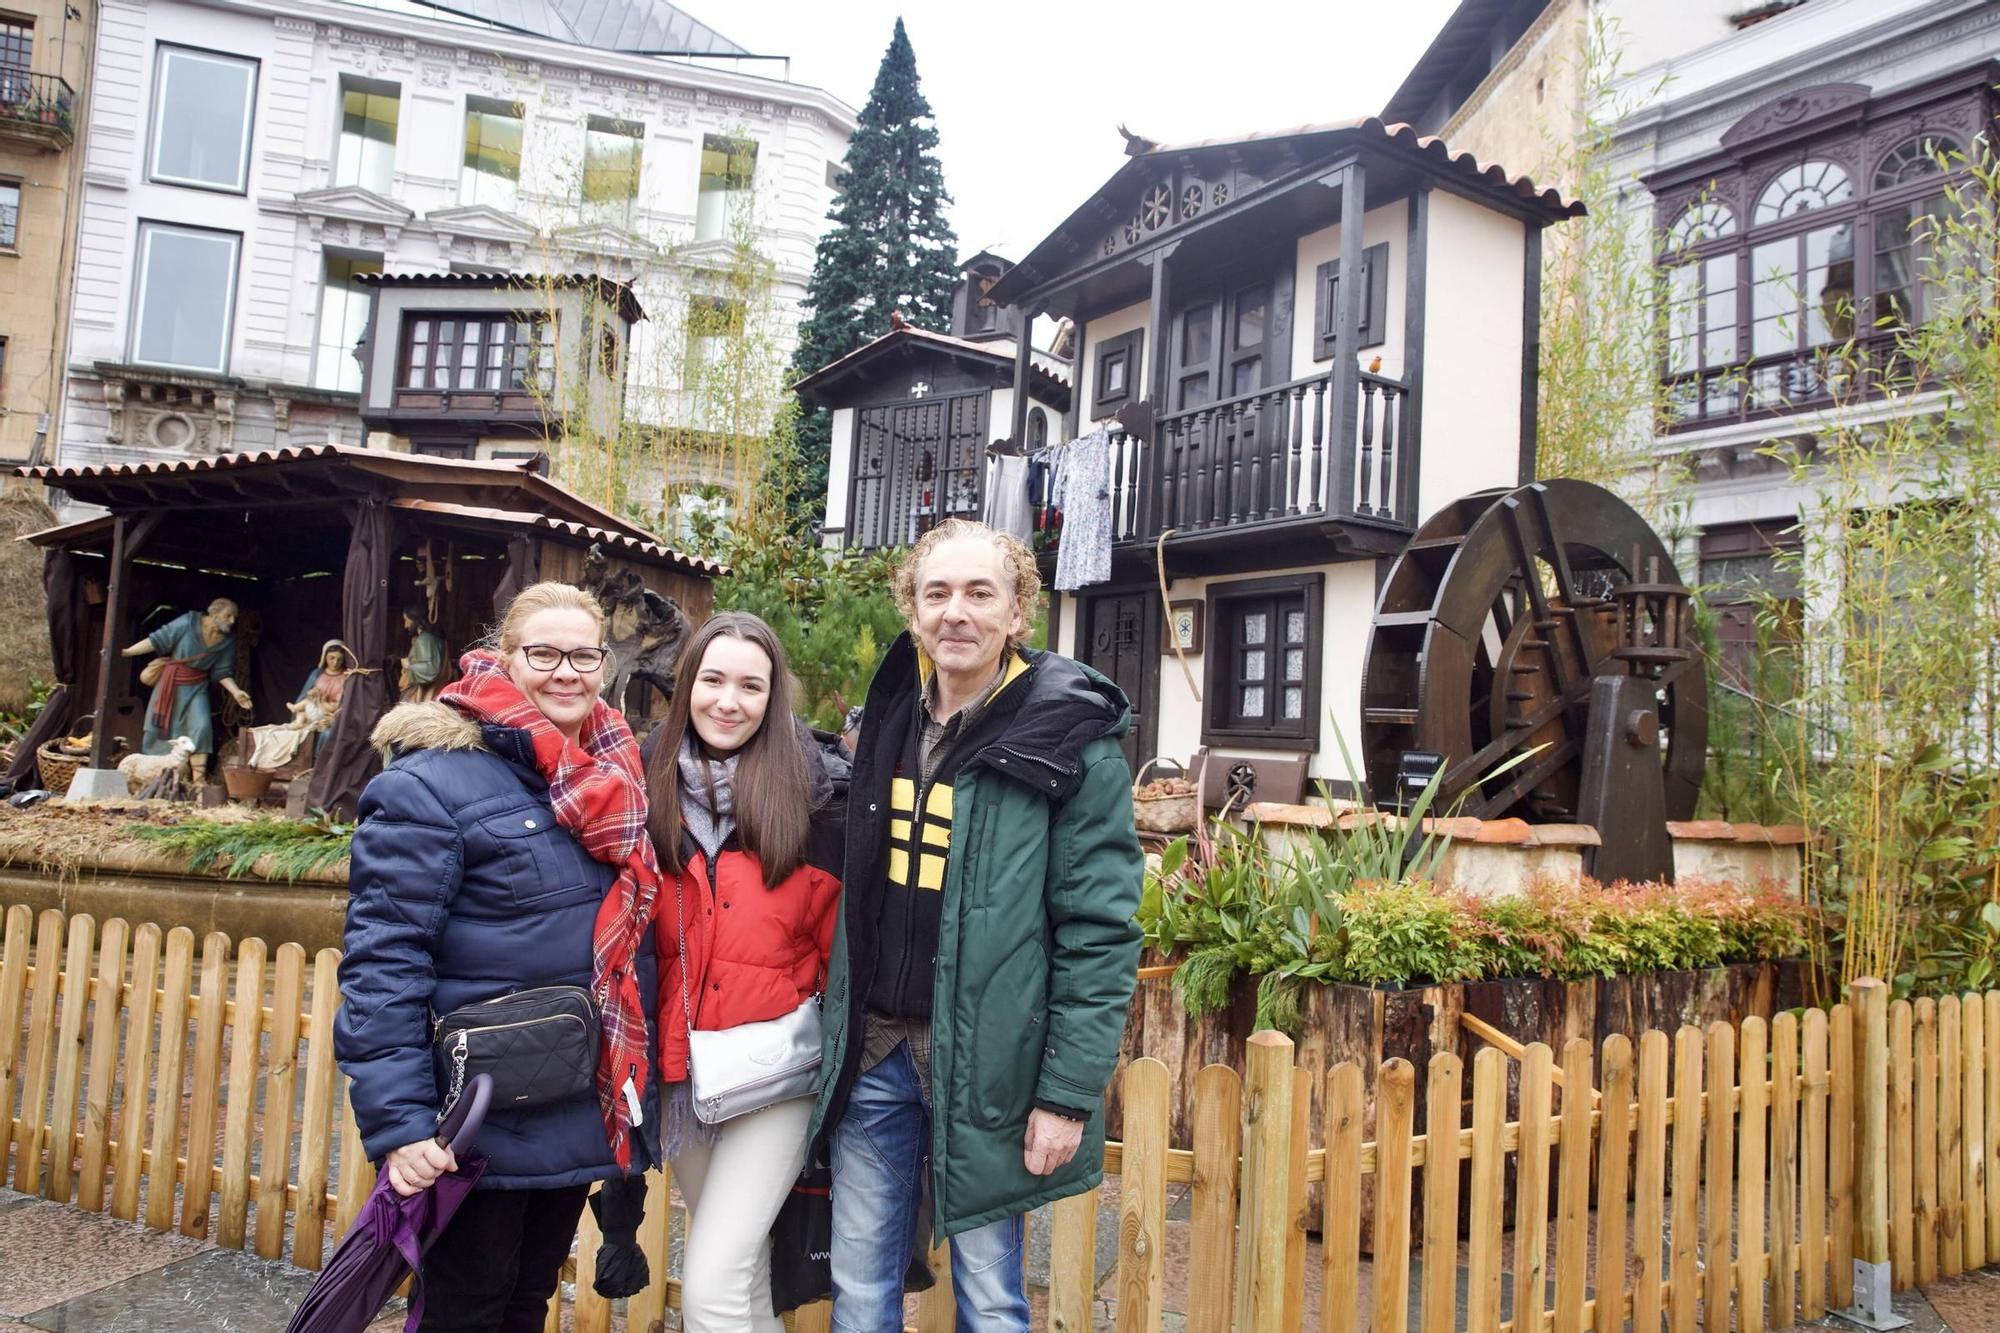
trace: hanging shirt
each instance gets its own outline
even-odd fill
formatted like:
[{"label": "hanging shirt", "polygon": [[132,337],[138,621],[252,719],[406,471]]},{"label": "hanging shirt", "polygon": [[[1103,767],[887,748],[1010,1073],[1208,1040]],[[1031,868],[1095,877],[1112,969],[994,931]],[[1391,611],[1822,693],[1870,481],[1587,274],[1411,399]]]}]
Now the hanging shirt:
[{"label": "hanging shirt", "polygon": [[1028,483],[1029,460],[1023,456],[1000,454],[990,460],[983,518],[986,524],[1025,543],[1032,538],[1033,516]]},{"label": "hanging shirt", "polygon": [[1106,581],[1110,575],[1112,535],[1111,439],[1108,427],[1099,427],[1068,446],[1054,482],[1055,502],[1062,512],[1063,526],[1053,587],[1065,592]]}]

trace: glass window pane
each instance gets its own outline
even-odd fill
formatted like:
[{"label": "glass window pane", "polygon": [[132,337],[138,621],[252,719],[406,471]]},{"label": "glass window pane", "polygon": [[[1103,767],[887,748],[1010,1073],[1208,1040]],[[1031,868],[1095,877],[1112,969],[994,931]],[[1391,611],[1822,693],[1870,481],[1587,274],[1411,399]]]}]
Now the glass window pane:
[{"label": "glass window pane", "polygon": [[1292,721],[1301,720],[1303,716],[1303,690],[1298,687],[1288,687],[1282,691],[1283,703],[1283,719]]},{"label": "glass window pane", "polygon": [[1123,352],[1106,357],[1103,362],[1104,383],[1099,391],[1099,397],[1106,398],[1126,393],[1128,355]]},{"label": "glass window pane", "polygon": [[461,184],[461,204],[483,203],[510,211],[515,205],[521,168],[525,110],[520,103],[502,103],[479,98],[468,98]]},{"label": "glass window pane", "polygon": [[362,367],[353,352],[365,330],[370,301],[369,290],[356,280],[363,275],[382,272],[382,260],[371,256],[341,256],[328,253],[324,262],[314,382],[317,387],[355,393],[361,388]]},{"label": "glass window pane", "polygon": [[257,70],[256,62],[162,45],[156,65],[152,126],[152,178],[172,183],[206,186],[239,192],[246,189]]},{"label": "glass window pane", "polygon": [[1197,375],[1185,377],[1181,382],[1179,408],[1184,409],[1197,407],[1208,403],[1212,398],[1209,375],[1204,372]]},{"label": "glass window pane", "polygon": [[1704,280],[1707,292],[1707,309],[1705,315],[1706,336],[1703,353],[1703,365],[1712,368],[1732,362],[1736,356],[1737,303],[1735,290],[1736,258],[1731,255],[1711,259],[1704,265]]},{"label": "glass window pane", "polygon": [[1245,681],[1260,682],[1265,679],[1266,663],[1266,653],[1261,650],[1254,650],[1243,654],[1242,677]]},{"label": "glass window pane", "polygon": [[371,84],[343,84],[341,129],[336,156],[334,184],[357,185],[381,194],[392,189],[395,148],[400,108],[399,91],[394,84],[379,85]]},{"label": "glass window pane", "polygon": [[1261,718],[1265,711],[1265,689],[1261,686],[1252,686],[1241,689],[1239,693],[1240,702],[1239,715],[1248,718]]},{"label": "glass window pane", "polygon": [[1302,644],[1306,642],[1306,613],[1302,610],[1288,610],[1285,614],[1285,641],[1289,644]]},{"label": "glass window pane", "polygon": [[615,205],[628,203],[637,198],[640,169],[643,127],[634,122],[591,116],[586,133],[581,195],[586,203]]},{"label": "glass window pane", "polygon": [[1266,316],[1269,297],[1268,289],[1260,286],[1238,293],[1235,332],[1235,346],[1238,350],[1261,346],[1265,339]]},{"label": "glass window pane", "polygon": [[0,182],[0,248],[14,248],[17,243],[19,212],[21,193],[19,184],[11,182]]},{"label": "glass window pane", "polygon": [[1305,676],[1305,651],[1301,648],[1289,648],[1284,653],[1284,680],[1289,681],[1302,681]]},{"label": "glass window pane", "polygon": [[1252,357],[1235,365],[1232,370],[1231,397],[1250,393],[1259,387],[1261,380],[1261,357]]},{"label": "glass window pane", "polygon": [[133,360],[149,364],[220,373],[226,371],[240,237],[236,234],[141,223],[137,315],[134,323]]},{"label": "glass window pane", "polygon": [[1267,615],[1261,611],[1245,614],[1242,623],[1241,642],[1247,646],[1259,646],[1265,643],[1268,630],[1268,622]]},{"label": "glass window pane", "polygon": [[695,240],[725,239],[736,225],[745,220],[753,191],[758,146],[755,141],[711,134],[704,136],[699,180]]},{"label": "glass window pane", "polygon": [[1212,355],[1213,345],[1213,306],[1207,303],[1190,308],[1183,317],[1182,352],[1181,360],[1184,366],[1193,366],[1207,363]]},{"label": "glass window pane", "polygon": [[1852,187],[1845,171],[1832,161],[1809,160],[1781,171],[1766,187],[1759,199],[1755,212],[1755,223],[1760,224],[1778,221],[1807,211],[1836,206],[1852,197]]}]

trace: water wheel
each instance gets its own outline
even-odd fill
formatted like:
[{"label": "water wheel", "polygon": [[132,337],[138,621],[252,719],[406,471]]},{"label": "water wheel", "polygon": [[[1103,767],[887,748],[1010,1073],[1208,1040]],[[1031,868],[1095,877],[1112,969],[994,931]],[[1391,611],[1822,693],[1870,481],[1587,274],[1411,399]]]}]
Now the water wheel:
[{"label": "water wheel", "polygon": [[[1389,569],[1373,622],[1363,671],[1362,742],[1367,778],[1377,799],[1390,800],[1413,763],[1442,769],[1438,807],[1474,817],[1596,823],[1607,847],[1627,821],[1659,846],[1618,869],[1672,875],[1663,821],[1692,818],[1706,755],[1707,704],[1704,666],[1686,624],[1686,596],[1665,543],[1631,507],[1609,491],[1585,482],[1556,479],[1514,489],[1475,493],[1444,507],[1424,524]],[[1635,748],[1657,763],[1658,775],[1631,765]],[[1601,876],[1619,860],[1599,855]]]}]

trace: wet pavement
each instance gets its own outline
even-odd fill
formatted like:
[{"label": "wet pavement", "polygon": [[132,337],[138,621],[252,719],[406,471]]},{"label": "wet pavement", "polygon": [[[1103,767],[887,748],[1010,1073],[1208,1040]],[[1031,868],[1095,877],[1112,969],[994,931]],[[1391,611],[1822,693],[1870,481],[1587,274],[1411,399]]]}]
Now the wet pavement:
[{"label": "wet pavement", "polygon": [[[141,1226],[0,1189],[0,1333],[36,1330],[75,1333],[178,1333],[182,1330],[258,1333],[281,1329],[313,1276],[287,1264],[217,1247],[209,1241],[149,1231]],[[1896,1297],[1896,1310],[1913,1321],[1910,1333],[2000,1333],[2000,1269],[1986,1269]],[[1176,1188],[1168,1223],[1165,1333],[1184,1330],[1188,1250],[1184,1190]],[[1114,1183],[1100,1217],[1096,1327],[1110,1329],[1114,1283],[1116,1220]],[[1030,1228],[1029,1279],[1039,1320],[1047,1272],[1046,1226]],[[402,1328],[402,1315],[388,1312],[372,1327],[378,1333]],[[1814,1327],[1853,1329],[1832,1319]],[[1317,1307],[1317,1289],[1309,1293],[1309,1306]],[[1316,1253],[1306,1269],[1316,1276]]]}]

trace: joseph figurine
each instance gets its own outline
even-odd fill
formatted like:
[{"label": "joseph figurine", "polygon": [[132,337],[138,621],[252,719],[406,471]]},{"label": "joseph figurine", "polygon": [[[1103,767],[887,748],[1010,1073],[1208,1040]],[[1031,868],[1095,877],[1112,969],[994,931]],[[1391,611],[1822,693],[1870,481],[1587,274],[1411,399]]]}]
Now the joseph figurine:
[{"label": "joseph figurine", "polygon": [[187,735],[193,742],[192,771],[196,787],[204,782],[208,759],[215,746],[209,684],[218,683],[247,714],[252,705],[251,696],[232,679],[236,661],[234,629],[239,611],[234,601],[218,597],[203,612],[189,611],[121,651],[126,658],[155,653],[162,659],[148,707],[142,738],[143,754],[167,754],[174,738]]}]

